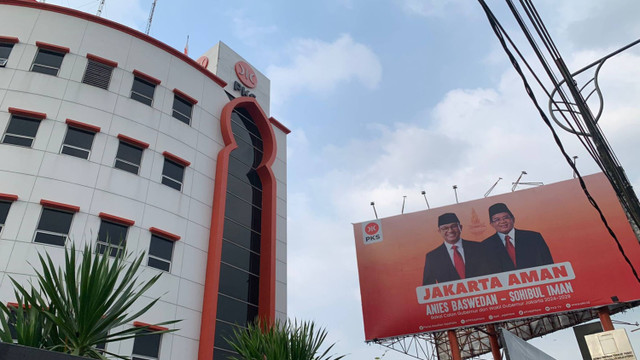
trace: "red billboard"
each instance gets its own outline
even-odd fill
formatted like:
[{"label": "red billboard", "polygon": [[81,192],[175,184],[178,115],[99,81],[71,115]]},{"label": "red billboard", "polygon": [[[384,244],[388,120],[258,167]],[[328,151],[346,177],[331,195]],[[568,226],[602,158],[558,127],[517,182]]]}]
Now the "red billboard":
[{"label": "red billboard", "polygon": [[[640,288],[632,272],[596,211],[589,203],[576,179],[439,208],[354,224],[354,229],[366,340],[370,340],[456,328],[571,311],[640,299]],[[583,177],[587,187],[619,239],[625,253],[636,267],[640,264],[640,244],[632,231],[613,191],[603,173]]]}]

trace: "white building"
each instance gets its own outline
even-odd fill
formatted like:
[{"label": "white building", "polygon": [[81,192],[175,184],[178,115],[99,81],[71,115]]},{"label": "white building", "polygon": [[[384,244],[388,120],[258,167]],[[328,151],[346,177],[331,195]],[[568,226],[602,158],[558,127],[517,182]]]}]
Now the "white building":
[{"label": "white building", "polygon": [[166,272],[145,299],[161,298],[154,308],[130,326],[183,319],[173,326],[180,330],[162,336],[158,343],[135,344],[133,340],[108,344],[108,350],[125,356],[136,355],[145,359],[225,359],[227,344],[221,339],[234,323],[244,324],[258,314],[270,318],[286,318],[286,134],[290,131],[269,115],[269,80],[221,42],[197,61],[149,36],[106,19],[62,7],[32,1],[0,0],[0,302],[15,301],[9,277],[25,283],[33,272],[30,264],[37,264],[37,254],[46,252],[58,262],[64,257],[64,245],[72,242],[81,248],[86,242],[99,245],[124,237],[128,251],[147,251],[142,278]]}]

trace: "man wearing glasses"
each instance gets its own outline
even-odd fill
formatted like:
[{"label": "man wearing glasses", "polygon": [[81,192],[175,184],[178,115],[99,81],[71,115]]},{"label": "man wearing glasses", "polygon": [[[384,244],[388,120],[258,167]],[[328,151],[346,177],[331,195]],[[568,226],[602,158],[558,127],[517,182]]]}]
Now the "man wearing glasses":
[{"label": "man wearing glasses", "polygon": [[488,258],[482,244],[478,242],[468,241],[461,238],[462,227],[455,213],[446,213],[439,216],[438,221],[438,231],[444,240],[443,244],[426,254],[423,278],[423,285],[428,285],[485,275],[491,273],[488,262]]},{"label": "man wearing glasses", "polygon": [[489,214],[491,226],[496,230],[495,234],[482,241],[482,243],[499,269],[494,272],[502,272],[539,266],[544,265],[553,264],[553,260],[549,249],[545,241],[540,233],[533,231],[514,229],[515,217],[504,203],[497,203],[489,207]]}]

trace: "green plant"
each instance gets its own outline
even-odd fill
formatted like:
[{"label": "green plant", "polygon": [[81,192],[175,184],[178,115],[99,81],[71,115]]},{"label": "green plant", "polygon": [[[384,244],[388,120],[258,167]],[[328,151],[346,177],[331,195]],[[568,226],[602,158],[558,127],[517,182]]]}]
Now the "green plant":
[{"label": "green plant", "polygon": [[[130,256],[121,251],[114,257],[109,257],[110,249],[101,254],[97,252],[93,253],[90,246],[85,246],[80,261],[76,256],[75,245],[65,251],[64,267],[56,267],[48,254],[44,257],[39,253],[39,260],[43,270],[35,272],[40,291],[36,291],[32,284],[30,292],[12,278],[18,305],[12,316],[12,310],[3,305],[0,306],[0,341],[10,341],[10,332],[9,319],[14,316],[13,323],[19,344],[99,359],[106,359],[102,351],[96,348],[97,344],[118,341],[135,337],[165,332],[149,332],[147,327],[128,327],[123,330],[109,333],[115,328],[129,323],[149,310],[160,298],[156,298],[133,314],[128,313],[132,306],[160,278],[161,272],[145,282],[139,281],[137,273],[144,258],[144,252],[128,263]],[[155,325],[164,325],[178,322],[174,320]],[[116,357],[125,358],[116,354],[103,352]]]},{"label": "green plant", "polygon": [[227,340],[240,357],[232,357],[239,360],[341,360],[345,355],[333,357],[329,353],[335,344],[331,344],[321,353],[321,348],[327,336],[326,330],[322,328],[317,329],[312,321],[304,321],[300,323],[288,321],[284,322],[277,321],[273,324],[269,325],[258,320],[248,325],[247,329],[235,329],[232,337]]}]

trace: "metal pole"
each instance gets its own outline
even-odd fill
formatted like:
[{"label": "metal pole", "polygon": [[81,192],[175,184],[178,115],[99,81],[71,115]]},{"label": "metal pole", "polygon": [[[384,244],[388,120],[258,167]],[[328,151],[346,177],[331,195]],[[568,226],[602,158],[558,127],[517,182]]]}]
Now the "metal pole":
[{"label": "metal pole", "polygon": [[[573,162],[575,168],[576,166],[576,161],[578,157],[579,156],[573,156]],[[573,172],[573,178],[575,179],[577,176],[577,174],[575,170]]]},{"label": "metal pole", "polygon": [[402,205],[401,214],[405,213],[404,212],[405,205],[406,199],[407,196],[405,196],[407,195],[403,196],[403,201]]},{"label": "metal pole", "polygon": [[461,356],[458,342],[455,330],[448,330],[447,332],[449,340],[452,356],[452,360],[462,360]]},{"label": "metal pole", "polygon": [[424,189],[421,193],[423,196],[425,200],[427,208],[430,209],[430,207],[426,196],[426,192]]},{"label": "metal pole", "polygon": [[498,335],[496,331],[495,326],[492,324],[487,324],[486,327],[489,337],[492,355],[494,360],[501,360],[500,347],[498,340]]},{"label": "metal pole", "polygon": [[456,203],[459,203],[458,198],[457,189],[457,185],[453,185],[453,189],[455,194]]},{"label": "metal pole", "polygon": [[614,327],[612,321],[610,317],[610,313],[609,308],[605,306],[606,307],[599,308],[598,311],[598,315],[604,331],[609,331],[614,330]]},{"label": "metal pole", "polygon": [[376,210],[375,205],[375,201],[374,203],[373,201],[369,204],[373,207],[375,218],[378,219],[377,211]]}]

